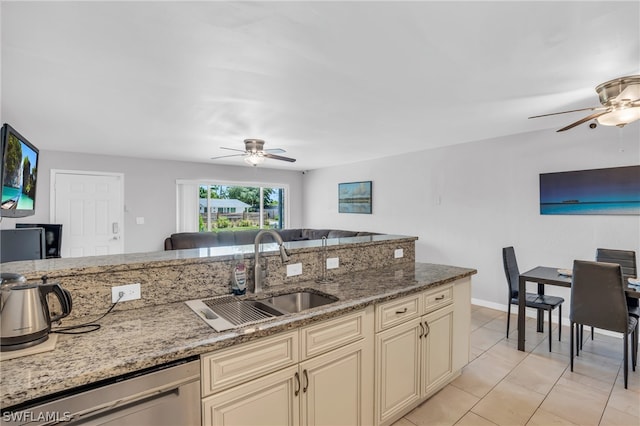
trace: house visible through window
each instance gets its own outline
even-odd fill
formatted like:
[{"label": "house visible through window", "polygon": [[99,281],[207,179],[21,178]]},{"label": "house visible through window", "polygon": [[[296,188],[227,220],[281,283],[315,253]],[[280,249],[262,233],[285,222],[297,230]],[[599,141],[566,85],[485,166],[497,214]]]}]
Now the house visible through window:
[{"label": "house visible through window", "polygon": [[272,187],[219,185],[199,184],[199,230],[215,232],[265,228],[282,229],[284,225],[284,202],[285,192],[284,188]]}]

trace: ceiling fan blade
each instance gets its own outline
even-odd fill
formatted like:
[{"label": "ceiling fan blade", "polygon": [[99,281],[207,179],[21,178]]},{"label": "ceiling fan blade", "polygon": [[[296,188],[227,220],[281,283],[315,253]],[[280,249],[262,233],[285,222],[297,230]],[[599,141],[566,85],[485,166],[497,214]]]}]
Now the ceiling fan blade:
[{"label": "ceiling fan blade", "polygon": [[611,108],[608,108],[604,111],[595,113],[585,117],[565,127],[558,130],[556,132],[560,132],[568,130],[574,127],[591,120],[607,113],[611,111]]},{"label": "ceiling fan blade", "polygon": [[245,153],[247,151],[245,150],[241,150],[232,148],[224,147],[220,147],[220,149],[222,149],[234,151]]},{"label": "ceiling fan blade", "polygon": [[297,160],[292,158],[281,156],[275,155],[268,153],[264,153],[264,157],[272,159],[285,161],[290,162],[294,162]]},{"label": "ceiling fan blade", "polygon": [[267,153],[276,154],[280,153],[284,153],[287,152],[283,149],[277,148],[273,149],[264,149],[263,152]]},{"label": "ceiling fan blade", "polygon": [[243,154],[235,154],[222,156],[212,157],[209,159],[215,160],[223,158],[234,157],[240,156],[244,156],[244,150],[243,152],[242,150]]},{"label": "ceiling fan blade", "polygon": [[546,114],[529,117],[528,118],[530,119],[544,117],[562,114],[576,112],[594,110],[599,110],[608,108],[606,107],[591,107],[589,108],[585,108],[579,109],[560,112]]}]

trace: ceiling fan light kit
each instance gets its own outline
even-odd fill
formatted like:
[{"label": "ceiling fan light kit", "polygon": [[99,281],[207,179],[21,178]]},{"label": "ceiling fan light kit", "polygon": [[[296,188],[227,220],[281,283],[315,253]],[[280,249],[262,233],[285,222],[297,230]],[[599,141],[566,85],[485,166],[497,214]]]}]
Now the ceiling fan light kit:
[{"label": "ceiling fan light kit", "polygon": [[255,166],[264,163],[265,159],[265,157],[259,153],[252,153],[254,152],[247,154],[244,159],[245,162],[250,165]]},{"label": "ceiling fan light kit", "polygon": [[606,126],[617,126],[622,127],[625,125],[640,119],[640,106],[636,107],[632,107],[624,109],[617,109],[596,118],[598,124]]},{"label": "ceiling fan light kit", "polygon": [[[558,132],[564,131],[591,120],[595,120],[599,124],[606,126],[615,126],[622,127],[640,119],[640,75],[633,75],[614,79],[598,85],[595,89],[598,95],[602,106],[560,112],[535,116],[528,118],[537,118],[566,113],[582,111],[597,111],[557,131]],[[589,126],[593,128],[596,126]]]}]

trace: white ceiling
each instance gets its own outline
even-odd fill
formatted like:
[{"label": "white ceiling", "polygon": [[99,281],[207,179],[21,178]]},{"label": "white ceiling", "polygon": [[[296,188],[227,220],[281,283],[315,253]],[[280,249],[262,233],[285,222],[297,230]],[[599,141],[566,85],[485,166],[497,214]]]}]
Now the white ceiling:
[{"label": "white ceiling", "polygon": [[549,133],[588,114],[578,113],[527,121],[527,116],[598,105],[595,85],[623,75],[640,74],[640,2],[480,2],[216,2],[210,1],[188,2],[25,2],[1,1],[1,105],[2,121],[9,122],[41,149],[242,165],[242,158],[212,161],[209,157],[230,154],[219,147],[243,148],[243,138],[265,138],[267,148],[282,148],[298,162],[291,164],[269,159],[262,167],[304,170],[549,128]]}]

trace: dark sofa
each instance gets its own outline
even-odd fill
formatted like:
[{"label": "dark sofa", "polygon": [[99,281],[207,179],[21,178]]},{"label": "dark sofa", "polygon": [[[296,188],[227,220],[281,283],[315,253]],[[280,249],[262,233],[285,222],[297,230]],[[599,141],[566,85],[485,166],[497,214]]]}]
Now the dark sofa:
[{"label": "dark sofa", "polygon": [[[221,232],[217,233],[213,232],[190,232],[176,233],[165,239],[164,244],[165,250],[171,250],[214,247],[253,244],[255,237],[260,230],[256,229],[252,230]],[[333,230],[327,229],[283,229],[277,231],[285,242],[292,241],[312,240],[324,238],[339,238],[359,236],[376,235],[376,233],[356,231]],[[266,243],[275,241],[271,235],[265,235],[261,241]]]}]

